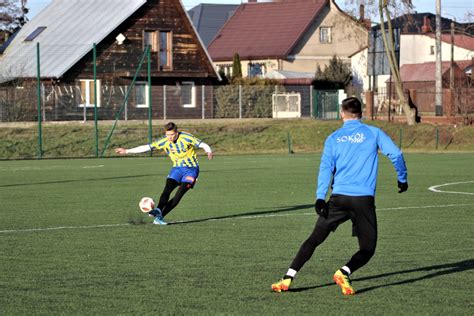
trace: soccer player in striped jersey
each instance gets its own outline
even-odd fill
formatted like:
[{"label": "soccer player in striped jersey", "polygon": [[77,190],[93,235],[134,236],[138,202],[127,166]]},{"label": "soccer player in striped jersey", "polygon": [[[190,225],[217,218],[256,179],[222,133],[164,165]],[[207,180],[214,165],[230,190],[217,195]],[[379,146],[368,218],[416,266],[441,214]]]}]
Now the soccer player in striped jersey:
[{"label": "soccer player in striped jersey", "polygon": [[[165,187],[160,197],[159,202],[156,208],[148,213],[155,218],[153,224],[164,225],[168,224],[162,219],[177,206],[181,199],[188,190],[192,189],[199,175],[199,167],[195,148],[202,148],[207,154],[209,160],[213,159],[213,153],[210,146],[200,140],[191,134],[179,131],[177,126],[174,122],[169,122],[164,126],[166,136],[150,144],[144,145],[129,149],[121,148],[116,148],[115,152],[122,155],[127,154],[131,154],[142,153],[157,149],[162,150],[169,156],[173,164],[166,181]],[[178,189],[174,197],[170,199],[171,192],[178,187]]]}]

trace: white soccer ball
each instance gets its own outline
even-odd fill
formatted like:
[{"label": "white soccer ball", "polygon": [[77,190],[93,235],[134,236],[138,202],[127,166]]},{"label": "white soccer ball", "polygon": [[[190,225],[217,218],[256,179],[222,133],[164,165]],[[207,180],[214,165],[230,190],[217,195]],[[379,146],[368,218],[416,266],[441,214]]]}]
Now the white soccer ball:
[{"label": "white soccer ball", "polygon": [[139,203],[139,207],[142,212],[147,213],[154,209],[155,205],[155,203],[153,199],[149,197],[143,197],[140,201]]}]

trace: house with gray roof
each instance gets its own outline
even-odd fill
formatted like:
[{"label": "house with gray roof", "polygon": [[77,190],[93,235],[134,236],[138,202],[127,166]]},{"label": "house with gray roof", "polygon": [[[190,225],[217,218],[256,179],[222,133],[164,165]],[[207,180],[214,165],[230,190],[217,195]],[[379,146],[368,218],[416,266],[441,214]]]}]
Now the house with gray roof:
[{"label": "house with gray roof", "polygon": [[187,11],[191,19],[203,42],[206,46],[210,43],[217,34],[222,27],[229,19],[233,15],[235,11],[238,7],[238,5],[226,4],[200,4]]},{"label": "house with gray roof", "polygon": [[[100,119],[112,119],[125,99],[127,108],[122,115],[131,118],[146,118],[150,106],[153,118],[194,118],[212,115],[212,86],[219,78],[208,53],[180,0],[54,0],[22,28],[0,57],[0,81],[4,87],[12,86],[18,91],[33,91],[28,87],[36,85],[36,77],[40,75],[45,118],[53,120],[90,118],[93,114],[90,110],[97,103]],[[10,120],[9,111],[20,103],[11,99],[11,93],[3,93],[3,107],[0,111],[0,120]],[[94,61],[93,50],[95,44],[96,60],[95,58],[97,101],[93,93]],[[35,108],[36,98],[35,94],[27,97]],[[151,92],[147,83],[149,67],[151,76]],[[146,46],[150,47],[150,60],[144,54]],[[31,116],[23,119],[35,119],[33,110]],[[130,85],[137,74],[135,84]]]}]

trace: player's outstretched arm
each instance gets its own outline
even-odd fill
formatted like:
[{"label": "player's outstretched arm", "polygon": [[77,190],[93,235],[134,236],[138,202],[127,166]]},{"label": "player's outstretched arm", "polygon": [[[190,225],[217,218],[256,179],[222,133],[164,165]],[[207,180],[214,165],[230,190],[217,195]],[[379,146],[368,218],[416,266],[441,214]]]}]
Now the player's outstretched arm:
[{"label": "player's outstretched arm", "polygon": [[116,148],[115,151],[117,154],[124,155],[127,153],[127,149],[119,147],[120,148]]},{"label": "player's outstretched arm", "polygon": [[200,148],[204,149],[207,154],[209,160],[212,160],[213,158],[213,153],[210,147],[210,146],[203,142],[202,141],[199,145],[199,149]]},{"label": "player's outstretched arm", "polygon": [[121,148],[116,148],[115,151],[118,154],[124,155],[127,154],[131,154],[142,153],[150,151],[151,149],[150,145],[143,145],[133,148],[129,149]]}]

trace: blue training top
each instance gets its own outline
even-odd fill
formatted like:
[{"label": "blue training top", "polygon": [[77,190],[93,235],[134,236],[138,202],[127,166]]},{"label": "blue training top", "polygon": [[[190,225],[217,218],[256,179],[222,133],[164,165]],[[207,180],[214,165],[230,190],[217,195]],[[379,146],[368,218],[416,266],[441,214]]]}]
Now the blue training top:
[{"label": "blue training top", "polygon": [[390,159],[395,168],[399,181],[404,183],[407,182],[407,171],[404,158],[402,152],[393,142],[389,136],[384,133],[381,129],[364,124],[359,120],[349,120],[344,122],[343,126],[330,135],[326,140],[321,160],[316,195],[317,199],[325,199],[332,178],[333,176],[333,185],[332,194],[340,194],[352,196],[374,196],[375,194],[377,173],[378,169],[378,149]]}]

